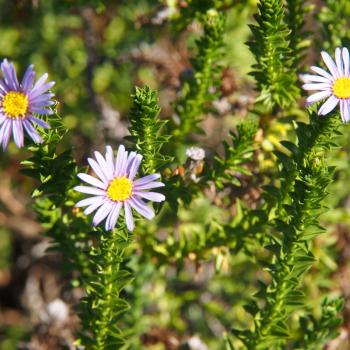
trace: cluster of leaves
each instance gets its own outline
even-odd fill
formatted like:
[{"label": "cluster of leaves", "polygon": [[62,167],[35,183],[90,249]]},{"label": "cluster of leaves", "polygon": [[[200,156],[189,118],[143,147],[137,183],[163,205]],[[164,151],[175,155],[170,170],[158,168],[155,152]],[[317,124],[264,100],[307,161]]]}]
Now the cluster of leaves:
[{"label": "cluster of leaves", "polygon": [[232,145],[226,142],[223,143],[224,149],[224,154],[223,158],[218,155],[215,156],[211,171],[210,177],[215,183],[217,187],[222,189],[224,187],[224,183],[229,183],[238,187],[241,185],[237,175],[242,174],[250,176],[251,172],[246,168],[241,166],[251,160],[256,146],[254,140],[257,130],[258,125],[256,121],[252,119],[244,122],[237,126],[237,133],[231,132],[230,135]]},{"label": "cluster of leaves", "polygon": [[[291,36],[291,30],[287,24],[286,12],[282,0],[265,0],[258,3],[259,12],[255,16],[257,24],[250,26],[253,36],[252,40],[248,42],[249,47],[256,59],[256,64],[253,65],[253,72],[251,73],[255,78],[260,96],[257,102],[261,102],[270,109],[277,106],[282,107],[288,107],[295,101],[299,94],[297,86],[297,74],[295,69],[293,69],[293,55],[297,53],[292,50],[296,48],[297,42],[293,43],[295,47],[290,47],[291,41],[289,38],[293,39],[295,34]],[[296,26],[295,30],[299,30],[300,22],[302,22],[302,17],[294,16],[291,10],[289,13],[291,21],[298,20],[292,24]]]},{"label": "cluster of leaves", "polygon": [[302,335],[303,339],[299,342],[298,341],[294,348],[300,350],[321,350],[328,341],[334,339],[337,335],[339,326],[342,324],[343,320],[339,315],[344,306],[344,300],[340,299],[331,299],[325,298],[322,303],[321,317],[317,320],[311,313],[305,316],[300,318],[300,328],[303,332]]},{"label": "cluster of leaves", "polygon": [[[149,299],[145,294],[145,285],[157,274],[161,293],[170,295],[176,304],[168,314],[177,316],[167,323],[181,327],[180,308],[193,321],[191,327],[203,327],[209,335],[211,331],[199,311],[191,312],[191,305],[203,302],[197,298],[201,290],[206,294],[207,282],[197,284],[188,278],[185,283],[167,279],[174,265],[179,276],[189,257],[199,270],[203,262],[215,259],[216,279],[225,263],[234,266],[232,274],[236,278],[223,293],[223,300],[229,303],[237,299],[236,286],[245,292],[250,281],[246,281],[243,289],[238,280],[243,270],[235,260],[244,260],[244,267],[254,259],[268,272],[271,282],[259,281],[259,289],[245,309],[253,316],[254,326],[246,331],[232,330],[246,349],[280,349],[286,347],[312,349],[321,348],[324,343],[336,335],[342,303],[339,299],[323,302],[321,318],[317,319],[311,313],[300,319],[300,329],[295,337],[289,318],[295,310],[305,308],[305,294],[299,289],[303,276],[313,263],[312,244],[314,237],[324,231],[319,222],[319,216],[324,210],[325,189],[332,180],[333,168],[328,166],[324,155],[325,151],[333,147],[333,139],[338,136],[336,115],[321,119],[311,110],[310,124],[296,123],[296,142],[281,141],[284,151],[275,151],[278,170],[255,209],[248,209],[238,197],[234,190],[245,185],[239,179],[253,177],[245,165],[252,161],[256,148],[255,139],[258,123],[251,120],[243,121],[223,144],[224,153],[198,162],[187,159],[185,166],[177,164],[164,152],[186,144],[189,132],[200,133],[199,124],[213,99],[217,98],[225,27],[224,2],[213,0],[191,0],[184,7],[184,16],[177,19],[183,28],[195,19],[202,24],[203,33],[196,43],[197,54],[193,59],[193,73],[184,83],[181,96],[174,104],[175,113],[179,118],[179,125],[168,123],[173,138],[165,134],[165,121],[160,119],[157,93],[147,87],[137,89],[132,97],[133,106],[129,114],[131,139],[137,151],[143,155],[142,170],[144,174],[162,171],[166,182],[167,201],[159,221],[146,224],[139,220],[135,231],[140,240],[133,245],[133,238],[120,223],[114,231],[106,233],[100,228],[92,229],[89,220],[73,206],[79,197],[72,189],[77,182],[77,166],[69,151],[58,153],[65,131],[59,118],[52,117],[50,121],[52,129],[43,134],[44,144],[29,146],[33,156],[24,163],[24,173],[35,178],[40,183],[33,194],[39,219],[54,242],[56,249],[65,253],[67,270],[79,270],[80,276],[78,282],[87,290],[80,307],[82,326],[78,343],[89,350],[130,348],[131,338],[139,337],[136,349],[142,348],[140,333],[146,328],[139,324],[148,322],[143,310]],[[253,40],[248,44],[256,58],[254,73],[260,95],[257,101],[269,107],[289,107],[298,95],[296,70],[303,55],[306,37],[302,30],[309,7],[299,0],[261,0],[258,4],[257,25],[252,26]],[[228,330],[233,322],[224,306],[210,302],[201,309],[222,322]],[[208,189],[214,183],[214,195],[225,197],[219,205],[212,199],[204,198]],[[234,338],[226,335],[227,348],[236,349]],[[234,205],[235,215],[218,216]],[[262,261],[258,251],[265,247]],[[134,275],[138,280],[127,287]],[[169,292],[166,283],[173,287],[174,293]],[[337,3],[328,0],[331,7]],[[159,314],[164,305],[159,304]],[[131,309],[126,300],[131,301]]]},{"label": "cluster of leaves", "polygon": [[56,115],[50,118],[50,123],[51,127],[43,136],[44,141],[43,144],[34,144],[33,141],[28,148],[33,154],[31,158],[20,163],[26,167],[21,171],[26,175],[31,177],[41,182],[33,194],[34,198],[44,193],[58,207],[64,203],[67,191],[57,191],[57,185],[68,190],[72,187],[71,183],[76,173],[76,165],[72,158],[71,150],[65,151],[57,155],[57,146],[62,140],[67,131],[64,127],[60,118]]},{"label": "cluster of leaves", "polygon": [[[187,211],[195,210],[190,207],[194,200],[201,196],[202,190],[214,183],[219,190],[242,186],[237,176],[243,173],[247,178],[253,174],[245,166],[252,161],[255,147],[254,141],[257,125],[255,120],[248,120],[238,125],[236,133],[230,133],[232,144],[224,143],[225,152],[223,156],[215,155],[212,165],[204,161],[189,161],[193,164],[188,166],[184,177],[177,176],[167,179],[167,185],[172,188],[167,189],[167,201],[174,205],[175,211],[178,212],[180,200],[180,210],[184,204]],[[244,244],[244,240],[254,236],[253,224],[261,230],[261,219],[257,221],[259,213],[243,209],[238,199],[237,204],[237,213],[235,219],[227,224],[210,216],[204,221],[205,225],[204,230],[198,235],[194,233],[190,236],[184,236],[178,242],[171,239],[164,241],[157,240],[153,233],[146,238],[144,234],[141,243],[144,251],[150,253],[159,260],[159,265],[168,265],[176,256],[179,269],[183,264],[185,258],[192,254],[205,259],[214,247],[225,247],[236,248],[237,252]],[[203,169],[202,173],[197,174],[198,182],[191,180],[190,176],[196,174],[196,168]]]},{"label": "cluster of leaves", "polygon": [[[277,155],[280,169],[280,187],[272,186],[265,188],[268,196],[275,204],[275,217],[270,216],[271,233],[265,237],[265,247],[271,254],[270,261],[262,261],[264,268],[271,276],[272,280],[270,284],[259,281],[260,287],[253,300],[246,306],[246,310],[254,317],[254,329],[250,331],[233,331],[249,349],[270,349],[274,347],[279,348],[285,345],[291,334],[288,328],[287,321],[291,313],[304,305],[304,294],[299,288],[302,276],[314,262],[314,258],[310,248],[310,243],[314,237],[325,231],[318,223],[319,216],[325,209],[323,201],[327,193],[324,189],[328,186],[332,179],[333,168],[327,165],[324,158],[324,150],[334,146],[334,138],[339,135],[338,129],[338,115],[321,120],[314,111],[310,117],[310,124],[298,123],[296,131],[297,137],[297,144],[287,141],[281,143],[288,150],[289,154],[277,151]],[[260,299],[264,300],[263,306],[257,301]]]},{"label": "cluster of leaves", "polygon": [[193,22],[194,19],[201,20],[203,14],[209,11],[216,10],[222,10],[224,4],[224,0],[186,0],[186,3],[182,7],[177,18],[175,17],[173,22],[178,32],[180,32],[185,29],[186,26]]},{"label": "cluster of leaves", "polygon": [[326,0],[321,10],[317,16],[320,21],[321,25],[322,39],[322,46],[326,49],[334,49],[335,47],[345,45],[343,46],[349,47],[350,41],[349,42],[350,29],[348,25],[347,19],[350,14],[350,6],[348,1],[344,0]]},{"label": "cluster of leaves", "polygon": [[306,3],[302,0],[288,0],[286,4],[286,22],[290,31],[289,41],[289,45],[293,52],[292,57],[293,63],[293,67],[298,69],[301,61],[305,55],[305,50],[310,44],[309,38],[309,33],[304,30],[305,20],[307,15],[312,9],[312,5]]},{"label": "cluster of leaves", "polygon": [[[91,225],[75,206],[78,196],[71,188],[78,183],[77,175],[78,169],[70,150],[58,153],[58,148],[67,130],[63,127],[61,119],[57,116],[53,116],[49,119],[52,127],[49,131],[41,133],[45,143],[37,145],[33,144],[28,149],[33,153],[32,157],[22,163],[25,167],[21,172],[38,180],[39,184],[33,194],[35,201],[34,207],[38,215],[39,220],[45,228],[48,236],[53,239],[51,250],[57,250],[64,253],[65,272],[76,271],[80,277],[74,281],[73,286],[82,285],[87,295],[81,300],[81,319],[82,323],[81,338],[76,342],[85,346],[89,349],[111,349],[124,343],[123,333],[117,326],[117,321],[121,313],[128,308],[128,304],[120,297],[120,293],[124,286],[131,281],[131,274],[120,267],[123,259],[125,249],[133,239],[127,233],[125,227],[121,227],[111,233],[105,234],[101,229],[92,229]],[[97,242],[93,243],[91,237],[98,237]]]},{"label": "cluster of leaves", "polygon": [[198,132],[198,124],[202,119],[203,113],[209,108],[209,103],[217,97],[217,93],[216,89],[220,83],[220,75],[221,69],[219,61],[223,53],[224,42],[223,42],[225,27],[225,16],[214,9],[210,9],[200,17],[200,22],[203,26],[203,34],[196,42],[197,55],[192,59],[193,68],[193,72],[184,83],[181,98],[176,101],[175,108],[175,112],[179,120],[179,125],[174,127],[174,136],[176,140],[182,140],[191,132]]},{"label": "cluster of leaves", "polygon": [[[90,349],[109,349],[120,348],[125,342],[123,331],[118,328],[118,321],[122,313],[128,308],[128,304],[120,295],[122,290],[132,279],[131,274],[121,266],[124,260],[125,250],[132,241],[132,237],[122,224],[111,233],[105,233],[100,229],[92,229],[89,223],[79,211],[73,207],[79,196],[71,188],[78,183],[77,176],[78,168],[72,157],[70,150],[58,154],[57,150],[67,130],[63,127],[61,119],[57,116],[53,116],[50,120],[52,128],[47,132],[43,133],[44,143],[39,145],[34,144],[28,148],[33,153],[33,157],[21,163],[25,166],[23,173],[38,180],[39,184],[33,195],[36,199],[35,206],[39,219],[47,230],[47,234],[54,240],[54,248],[65,253],[67,271],[77,270],[80,274],[80,281],[87,294],[81,301],[81,313],[82,329],[80,339],[76,342]],[[158,105],[156,92],[147,87],[137,88],[134,97],[134,105],[130,114],[130,138],[135,144],[136,148],[143,156],[143,173],[152,173],[165,166],[169,161],[169,157],[161,155],[160,150],[162,146],[170,137],[160,135],[165,122],[160,120],[158,116],[160,109]],[[91,242],[90,234],[96,237],[96,243]]]},{"label": "cluster of leaves", "polygon": [[39,144],[32,143],[28,148],[32,153],[31,157],[21,163],[24,167],[21,171],[26,175],[38,180],[38,185],[32,195],[35,199],[34,207],[38,215],[38,218],[46,230],[47,235],[53,239],[53,244],[52,248],[65,253],[64,265],[65,271],[78,271],[83,275],[89,275],[90,271],[89,262],[85,255],[88,249],[86,239],[88,234],[91,229],[89,224],[77,216],[77,213],[73,207],[75,202],[72,188],[77,182],[77,166],[72,157],[71,150],[67,150],[60,153],[58,151],[58,147],[67,131],[64,127],[59,116],[55,115],[50,118],[51,129],[42,133],[43,143]]},{"label": "cluster of leaves", "polygon": [[166,121],[159,119],[160,108],[158,105],[158,100],[157,93],[149,88],[150,87],[146,86],[142,88],[135,87],[137,88],[133,97],[133,106],[129,116],[131,136],[127,138],[134,142],[136,148],[143,157],[142,167],[143,173],[154,173],[162,169],[171,161],[171,157],[163,155],[161,152],[162,147],[169,140],[170,136],[164,135],[161,134],[166,123]]},{"label": "cluster of leaves", "polygon": [[[33,157],[24,163],[27,168],[24,172],[42,182],[34,193],[37,198],[35,208],[50,237],[53,238],[58,250],[65,251],[68,262],[67,271],[77,270],[81,273],[80,280],[88,295],[82,300],[81,311],[82,329],[79,343],[92,349],[120,348],[124,343],[123,333],[116,324],[121,313],[127,308],[127,304],[120,296],[120,292],[130,280],[130,274],[120,266],[123,260],[125,248],[130,242],[131,238],[120,234],[126,231],[122,229],[108,236],[97,230],[92,230],[87,221],[73,206],[78,197],[71,189],[76,183],[77,168],[69,151],[57,155],[57,147],[65,131],[57,118],[57,126],[52,118],[52,129],[44,137],[44,146],[33,145],[30,149],[33,153]],[[169,163],[170,158],[161,155],[160,150],[170,137],[161,134],[165,122],[158,119],[159,109],[155,92],[146,87],[141,89],[137,88],[133,98],[134,104],[130,114],[130,138],[135,144],[136,148],[143,156],[143,172],[148,173],[158,171]],[[196,92],[192,95],[192,102],[199,96],[202,104],[206,99],[210,82],[213,81],[211,74],[213,70],[212,64],[215,60],[222,41],[224,17],[216,13],[209,13],[203,20],[205,33],[198,43],[199,58],[195,66],[198,70]],[[198,107],[191,115],[194,119],[203,110]],[[94,244],[89,237],[92,232],[98,238]],[[49,198],[55,195],[59,198]]]},{"label": "cluster of leaves", "polygon": [[97,233],[98,235],[98,245],[90,250],[89,256],[91,260],[93,274],[84,281],[84,287],[87,295],[81,301],[81,309],[82,333],[80,338],[77,343],[83,345],[88,349],[94,350],[111,349],[119,349],[126,343],[125,332],[118,327],[118,323],[121,319],[121,314],[129,308],[129,304],[120,295],[125,286],[133,280],[132,274],[121,265],[124,259],[125,251],[132,241],[132,237],[127,231],[126,226],[120,226],[111,232],[104,233],[100,228]]}]

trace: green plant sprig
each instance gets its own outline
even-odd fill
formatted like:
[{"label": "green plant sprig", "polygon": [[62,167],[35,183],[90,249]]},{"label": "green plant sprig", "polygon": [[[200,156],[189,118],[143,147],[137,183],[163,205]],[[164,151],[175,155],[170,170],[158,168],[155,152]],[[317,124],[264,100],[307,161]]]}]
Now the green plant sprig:
[{"label": "green plant sprig", "polygon": [[193,69],[193,74],[188,80],[184,82],[181,98],[175,102],[175,113],[179,119],[179,125],[174,125],[174,137],[176,141],[182,140],[191,132],[199,131],[198,125],[209,105],[216,97],[218,93],[211,91],[216,89],[220,83],[219,75],[221,71],[220,60],[223,54],[225,21],[225,16],[212,8],[200,17],[200,22],[203,26],[203,35],[196,41],[197,55],[192,59]]},{"label": "green plant sprig", "polygon": [[181,6],[177,17],[175,23],[174,23],[178,31],[181,31],[195,19],[201,17],[202,14],[210,10],[222,10],[225,5],[223,0],[186,0],[186,6]]},{"label": "green plant sprig", "polygon": [[[337,129],[333,128],[329,119],[321,119],[313,113],[312,124],[295,123],[299,140],[297,145],[288,141],[282,141],[282,144],[290,154],[280,152],[276,152],[281,162],[288,160],[284,165],[280,173],[279,185],[270,184],[263,187],[263,195],[264,203],[257,209],[246,208],[241,201],[236,200],[236,215],[231,221],[225,224],[215,220],[207,224],[199,243],[194,236],[193,242],[189,238],[186,244],[173,242],[169,245],[163,242],[164,248],[169,256],[187,256],[191,253],[204,257],[213,248],[222,246],[230,248],[234,252],[244,249],[251,256],[260,244],[266,244],[266,233],[270,231],[272,226],[289,215],[285,209],[285,205],[291,202],[290,194],[295,190],[295,185],[298,178],[298,167],[302,167],[305,159],[312,157],[318,152],[322,152],[332,145],[333,136],[337,135]],[[257,125],[253,122],[244,123],[238,127],[239,132],[233,135],[232,145],[227,145],[226,155],[223,159],[217,155],[215,157],[218,164],[207,170],[203,178],[203,182],[196,183],[196,191],[192,185],[187,191],[185,185],[179,187],[179,192],[177,196],[190,203],[192,198],[203,188],[208,181],[217,181],[219,186],[240,185],[234,178],[237,172],[249,174],[248,170],[242,166],[251,160],[254,148],[254,136]],[[157,241],[156,246],[163,245]]]},{"label": "green plant sprig", "polygon": [[321,317],[318,319],[311,314],[309,314],[300,318],[300,328],[302,331],[302,340],[296,343],[293,347],[293,349],[300,350],[322,350],[327,342],[328,341],[333,339],[339,334],[338,329],[344,319],[339,315],[344,306],[344,300],[341,298],[330,299],[326,298],[322,301],[321,310]]},{"label": "green plant sprig", "polygon": [[350,42],[349,38],[350,36],[350,29],[348,25],[348,18],[350,14],[350,8],[348,0],[326,0],[320,11],[318,11],[316,17],[320,24],[321,37],[317,44],[323,49],[329,50],[330,49],[334,50],[337,47],[344,46],[349,48]]},{"label": "green plant sprig", "polygon": [[237,133],[230,132],[230,137],[232,141],[232,145],[226,142],[223,143],[224,149],[224,153],[223,158],[216,154],[210,172],[204,179],[208,181],[209,179],[213,180],[218,188],[222,189],[225,183],[229,183],[235,186],[241,187],[240,182],[237,177],[237,174],[243,174],[251,177],[251,172],[242,166],[251,160],[255,149],[255,143],[254,139],[258,126],[256,120],[251,119],[242,123],[237,126]]},{"label": "green plant sprig", "polygon": [[102,229],[97,229],[99,235],[98,240],[98,245],[92,247],[89,255],[94,273],[86,280],[84,284],[87,294],[81,301],[81,311],[82,329],[81,336],[77,343],[83,345],[88,349],[94,350],[115,349],[119,349],[127,343],[124,333],[118,326],[118,322],[121,322],[121,315],[129,308],[129,304],[121,295],[123,288],[134,279],[130,272],[122,266],[126,250],[133,240],[133,237],[129,234],[124,226],[120,226],[109,233],[105,233]]},{"label": "green plant sprig", "polygon": [[301,61],[305,55],[305,50],[310,44],[309,35],[310,33],[304,30],[306,16],[309,14],[313,7],[308,1],[302,0],[287,0],[286,5],[286,22],[290,30],[289,41],[293,52],[292,59],[294,68],[298,69]]},{"label": "green plant sprig", "polygon": [[247,43],[256,60],[256,64],[253,65],[253,72],[251,73],[255,78],[260,95],[256,102],[261,102],[270,110],[277,106],[282,108],[289,107],[295,101],[299,94],[299,90],[297,86],[297,74],[293,66],[293,56],[294,52],[290,46],[290,41],[291,29],[287,27],[285,10],[282,0],[260,0],[258,3],[258,12],[255,16],[257,24],[250,25],[250,27],[254,38]]},{"label": "green plant sprig", "polygon": [[[67,131],[63,126],[61,119],[57,115],[50,118],[51,129],[41,132],[44,142],[38,145],[32,144],[28,149],[33,153],[32,157],[22,163],[25,167],[22,172],[38,180],[40,184],[33,193],[35,200],[34,207],[38,215],[39,220],[46,230],[46,235],[53,239],[53,243],[50,249],[64,253],[63,265],[66,272],[75,271],[79,273],[78,278],[74,280],[73,286],[81,285],[87,291],[87,296],[81,300],[81,317],[82,325],[81,336],[77,343],[84,345],[88,349],[110,349],[125,343],[123,332],[118,328],[117,323],[122,312],[128,308],[127,302],[119,296],[123,287],[133,279],[129,272],[121,268],[126,247],[130,244],[132,238],[127,232],[124,226],[118,228],[118,232],[105,233],[99,228],[93,229],[90,222],[82,214],[79,209],[73,208],[79,196],[72,188],[78,183],[78,168],[69,151],[58,153],[57,149]],[[95,244],[92,236],[97,238]]]},{"label": "green plant sprig", "polygon": [[[236,188],[241,186],[240,182],[237,178],[237,174],[245,174],[247,177],[253,174],[244,166],[252,160],[255,148],[255,142],[254,138],[257,130],[257,123],[253,118],[245,121],[237,126],[237,131],[230,133],[231,141],[224,143],[225,152],[222,156],[216,154],[211,165],[210,161],[201,163],[204,168],[203,172],[198,175],[198,182],[188,179],[184,179],[180,176],[174,176],[167,180],[168,187],[167,194],[167,201],[175,207],[173,211],[177,212],[177,205],[188,206],[192,203],[193,199],[198,197],[206,187],[213,183],[220,189],[232,187]],[[184,236],[178,242],[171,239],[162,242],[153,234],[141,240],[143,251],[152,252],[152,256],[158,257],[159,265],[169,264],[175,256],[180,260],[194,253],[199,257],[203,257],[208,256],[212,248],[223,246],[231,248],[243,247],[244,241],[255,236],[256,232],[253,227],[260,227],[258,224],[257,216],[258,210],[253,214],[248,217],[242,213],[244,210],[241,205],[239,200],[237,200],[237,214],[232,222],[225,224],[215,220],[211,220],[204,226],[204,230],[199,239],[198,235]],[[240,225],[244,219],[244,224]]]},{"label": "green plant sprig", "polygon": [[[271,262],[262,262],[265,266],[265,270],[271,274],[272,282],[268,285],[260,281],[260,288],[255,297],[245,308],[254,318],[254,329],[250,331],[234,331],[249,350],[254,349],[258,350],[269,349],[274,346],[278,348],[284,345],[290,334],[286,322],[290,314],[295,310],[303,306],[303,293],[298,289],[303,275],[311,266],[314,259],[310,249],[309,242],[318,234],[325,231],[319,224],[318,219],[325,208],[322,202],[327,194],[326,190],[320,192],[320,188],[325,189],[332,180],[333,168],[326,165],[324,158],[324,151],[334,146],[333,138],[338,135],[339,115],[321,118],[313,111],[310,117],[310,124],[299,123],[296,131],[297,135],[297,145],[290,142],[281,142],[289,150],[290,156],[277,151],[281,179],[287,179],[287,183],[281,180],[281,190],[274,188],[268,190],[270,195],[276,197],[279,209],[274,219],[271,220],[271,233],[267,236],[268,240],[265,248],[272,254]],[[256,299],[264,299],[264,307],[259,307]],[[289,174],[296,174],[293,182],[293,177]],[[280,201],[282,192],[284,200]]]},{"label": "green plant sprig", "polygon": [[[87,236],[91,228],[90,224],[74,209],[76,195],[72,189],[77,183],[77,176],[78,169],[76,164],[72,157],[71,150],[67,150],[60,153],[58,151],[59,146],[67,131],[58,115],[52,115],[50,118],[51,129],[42,131],[41,136],[44,142],[40,144],[29,143],[28,150],[32,152],[32,156],[27,160],[20,162],[24,167],[20,172],[37,180],[39,184],[34,191],[32,195],[34,199],[34,208],[38,216],[38,219],[45,229],[45,234],[53,240],[50,249],[64,252],[65,258],[63,261],[63,267],[66,272],[76,271],[82,276],[89,275],[90,271],[89,261],[86,257],[89,247],[89,241]],[[80,283],[80,279],[74,281]]]},{"label": "green plant sprig", "polygon": [[132,135],[126,138],[130,140],[135,144],[136,149],[142,154],[143,158],[142,167],[143,173],[154,173],[159,171],[169,164],[173,158],[162,153],[162,147],[169,141],[170,137],[169,135],[163,135],[164,127],[167,121],[159,119],[160,108],[158,104],[158,97],[156,92],[147,86],[142,88],[136,87],[135,94],[132,96],[133,100],[133,106],[129,115],[130,125],[129,130]]}]

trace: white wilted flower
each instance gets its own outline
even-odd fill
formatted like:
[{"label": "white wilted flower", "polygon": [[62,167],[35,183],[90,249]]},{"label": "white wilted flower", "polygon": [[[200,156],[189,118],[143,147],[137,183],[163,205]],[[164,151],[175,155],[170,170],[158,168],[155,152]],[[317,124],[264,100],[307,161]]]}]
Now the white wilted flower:
[{"label": "white wilted flower", "polygon": [[194,146],[192,146],[186,150],[186,155],[193,160],[199,161],[204,159],[206,155],[205,152],[206,151],[202,148]]}]

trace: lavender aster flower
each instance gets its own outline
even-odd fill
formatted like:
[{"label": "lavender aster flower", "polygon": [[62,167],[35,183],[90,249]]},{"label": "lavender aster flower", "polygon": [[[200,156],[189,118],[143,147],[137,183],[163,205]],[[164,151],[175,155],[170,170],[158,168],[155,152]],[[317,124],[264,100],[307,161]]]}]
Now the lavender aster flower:
[{"label": "lavender aster flower", "polygon": [[319,67],[312,66],[311,70],[318,74],[314,75],[307,74],[301,76],[302,80],[307,84],[303,84],[303,89],[308,90],[319,91],[307,97],[307,103],[311,104],[324,99],[327,98],[326,102],[322,105],[318,111],[319,115],[325,115],[332,111],[336,107],[339,101],[342,121],[345,123],[350,121],[350,85],[349,56],[349,52],[347,48],[336,48],[335,53],[335,62],[327,52],[323,51],[321,53],[324,62],[328,68],[329,72]]},{"label": "lavender aster flower", "polygon": [[38,81],[34,84],[35,73],[32,64],[28,67],[21,82],[18,81],[17,75],[13,64],[4,59],[0,67],[3,74],[3,79],[0,79],[0,143],[5,151],[12,133],[14,141],[18,147],[22,147],[24,143],[24,128],[34,142],[39,143],[43,141],[31,123],[34,123],[44,128],[49,128],[49,125],[44,121],[36,117],[36,115],[47,115],[52,114],[51,109],[47,107],[56,103],[50,99],[55,95],[47,92],[54,84],[54,82],[46,82],[48,75],[46,74],[40,77]]},{"label": "lavender aster flower", "polygon": [[96,174],[98,178],[82,173],[77,174],[79,178],[93,187],[87,186],[79,186],[75,187],[75,191],[93,195],[92,197],[81,200],[75,205],[78,207],[87,207],[84,211],[84,215],[88,215],[97,209],[93,219],[93,225],[96,226],[106,219],[105,226],[105,230],[112,230],[115,226],[123,206],[127,228],[132,231],[134,227],[134,222],[132,214],[132,208],[144,217],[150,220],[154,217],[154,212],[142,199],[160,202],[165,200],[164,195],[154,192],[144,191],[151,189],[164,186],[163,182],[155,181],[160,178],[160,174],[153,174],[134,180],[143,157],[135,152],[127,152],[124,146],[120,145],[117,153],[117,157],[115,158],[111,147],[107,145],[105,158],[99,152],[95,152],[96,160],[88,157],[88,162]]}]

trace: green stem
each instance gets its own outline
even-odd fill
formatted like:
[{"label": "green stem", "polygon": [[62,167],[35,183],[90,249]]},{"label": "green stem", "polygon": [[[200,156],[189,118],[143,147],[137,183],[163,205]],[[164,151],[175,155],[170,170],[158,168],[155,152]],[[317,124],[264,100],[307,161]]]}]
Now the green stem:
[{"label": "green stem", "polygon": [[119,248],[116,244],[116,235],[112,233],[105,242],[101,244],[101,253],[105,258],[105,266],[101,266],[102,282],[105,287],[100,299],[104,300],[104,307],[101,307],[101,319],[96,324],[97,327],[96,332],[97,349],[105,349],[108,333],[109,324],[113,319],[114,310],[112,305],[113,299],[112,293],[114,285],[113,284],[113,277],[114,271],[120,271],[120,261],[122,261],[124,256],[124,250]]},{"label": "green stem", "polygon": [[83,309],[82,316],[83,334],[81,340],[82,344],[85,345],[87,350],[102,350],[107,349],[111,346],[122,346],[125,342],[122,330],[118,328],[119,317],[129,306],[126,301],[122,299],[121,292],[126,284],[132,280],[130,273],[122,268],[126,249],[131,242],[131,239],[125,229],[122,236],[116,229],[110,232],[101,234],[98,246],[92,248],[90,255],[93,261],[95,268],[95,273],[86,284],[87,297],[83,299],[82,303]]},{"label": "green stem", "polygon": [[222,56],[223,41],[225,28],[225,16],[221,13],[215,10],[211,10],[199,17],[204,31],[203,35],[197,42],[197,54],[193,61],[193,76],[183,85],[182,98],[177,101],[175,107],[175,111],[180,119],[180,125],[174,127],[174,139],[177,143],[181,143],[190,132],[194,132],[198,130],[198,125],[202,119],[202,116],[206,109],[206,105],[216,97],[217,93],[209,92],[210,88],[214,88],[220,85],[220,81],[219,76],[221,68],[218,62]]},{"label": "green stem", "polygon": [[[331,180],[332,170],[324,164],[322,159],[325,149],[329,148],[333,136],[337,134],[337,123],[331,116],[323,120],[317,119],[313,115],[309,125],[300,124],[297,132],[299,143],[297,149],[290,144],[286,144],[291,150],[295,149],[295,154],[282,160],[283,168],[281,175],[288,180],[286,184],[287,190],[281,191],[283,195],[278,205],[277,217],[274,221],[275,229],[282,235],[280,240],[271,235],[271,250],[273,251],[275,260],[269,269],[273,280],[264,292],[265,306],[257,314],[255,318],[255,329],[247,343],[247,349],[252,350],[260,350],[272,347],[271,340],[275,346],[286,344],[285,340],[288,336],[288,330],[285,322],[293,310],[303,304],[301,296],[297,290],[303,275],[312,264],[313,258],[307,243],[313,236],[308,236],[308,229],[318,225],[318,218],[326,192],[320,192],[319,188],[325,188]],[[290,176],[291,172],[295,176]]]}]

